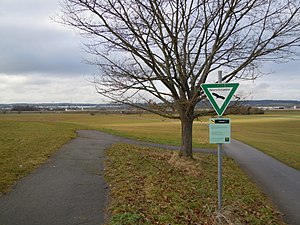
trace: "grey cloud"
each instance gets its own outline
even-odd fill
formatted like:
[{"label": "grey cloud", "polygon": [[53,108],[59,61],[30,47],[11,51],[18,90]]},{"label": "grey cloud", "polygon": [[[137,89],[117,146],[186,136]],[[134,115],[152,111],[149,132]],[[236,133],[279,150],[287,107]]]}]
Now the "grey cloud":
[{"label": "grey cloud", "polygon": [[270,87],[270,84],[266,83],[260,83],[257,87],[258,90],[262,90],[266,89]]},{"label": "grey cloud", "polygon": [[[265,77],[271,77],[271,79],[275,78],[289,75],[293,75],[294,73],[299,71],[299,67],[300,59],[295,59],[295,60],[283,63],[265,63],[265,65],[263,67],[265,72],[269,74]],[[300,53],[300,50],[298,50],[299,51]]]},{"label": "grey cloud", "polygon": [[[67,77],[58,78],[56,77],[32,75],[25,76],[21,75],[15,76],[0,75],[0,102],[12,103],[17,102],[71,102],[94,103],[98,103],[104,101],[95,91],[93,85],[88,82],[80,77],[75,77],[71,79]],[[1,90],[6,90],[2,92]]]},{"label": "grey cloud", "polygon": [[38,15],[48,13],[57,10],[58,1],[56,0],[45,0],[41,1],[33,0],[20,1],[16,0],[1,0],[1,3],[0,14],[13,15],[21,15],[25,16],[28,15],[33,17],[34,15]]},{"label": "grey cloud", "polygon": [[[96,69],[93,67],[82,63],[83,57],[87,57],[80,48],[80,36],[74,35],[74,31],[64,28],[50,19],[51,14],[45,5],[51,1],[34,1],[37,2],[43,2],[43,4],[39,3],[38,15],[31,14],[31,7],[26,2],[18,4],[26,7],[24,13],[25,17],[23,19],[22,14],[14,13],[19,16],[12,20],[11,16],[3,16],[3,9],[0,18],[1,39],[0,46],[0,73],[9,74],[19,74],[38,73],[59,74],[67,76],[70,75],[78,75],[94,73]],[[18,6],[13,0],[9,3],[11,8]],[[43,15],[41,13],[45,7],[47,14]]]},{"label": "grey cloud", "polygon": [[[97,72],[97,68],[82,63],[82,59],[88,57],[80,47],[80,37],[74,33],[74,31],[54,22],[50,17],[54,17],[59,11],[59,7],[58,0],[1,0],[0,15],[0,102],[48,102],[55,101],[96,102],[100,102],[100,96],[95,93],[95,89],[84,77]],[[254,82],[245,83],[241,82],[240,91],[244,91],[246,96],[250,94],[252,99],[288,99],[299,100],[300,92],[299,85],[300,81],[298,72],[299,70],[299,61],[295,61],[287,64],[270,64],[264,65],[266,72],[273,71],[270,75],[261,77]],[[214,82],[216,78],[210,81]]]}]

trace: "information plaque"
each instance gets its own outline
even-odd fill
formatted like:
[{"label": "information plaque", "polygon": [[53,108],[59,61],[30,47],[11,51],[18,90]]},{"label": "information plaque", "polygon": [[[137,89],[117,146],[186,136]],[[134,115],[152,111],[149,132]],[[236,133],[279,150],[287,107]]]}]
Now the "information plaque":
[{"label": "information plaque", "polygon": [[231,122],[229,118],[210,118],[209,121],[209,139],[210,143],[218,144],[229,143],[230,143],[231,133]]}]

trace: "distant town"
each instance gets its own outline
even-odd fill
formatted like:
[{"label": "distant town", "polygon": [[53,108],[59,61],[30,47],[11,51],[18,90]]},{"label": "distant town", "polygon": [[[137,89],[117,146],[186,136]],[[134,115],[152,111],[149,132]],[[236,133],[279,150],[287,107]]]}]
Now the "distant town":
[{"label": "distant town", "polygon": [[[15,111],[18,112],[25,111],[23,112],[30,111],[48,112],[57,111],[115,111],[134,110],[133,108],[123,104],[92,104],[70,103],[33,103],[35,104],[27,103],[16,103],[12,104],[0,104],[0,111],[3,112]],[[300,110],[300,101],[284,100],[253,100],[249,101],[241,101],[239,104],[243,106],[248,106],[253,107],[264,110]],[[205,102],[200,102],[197,107],[202,108],[208,107],[208,104],[205,104]]]}]

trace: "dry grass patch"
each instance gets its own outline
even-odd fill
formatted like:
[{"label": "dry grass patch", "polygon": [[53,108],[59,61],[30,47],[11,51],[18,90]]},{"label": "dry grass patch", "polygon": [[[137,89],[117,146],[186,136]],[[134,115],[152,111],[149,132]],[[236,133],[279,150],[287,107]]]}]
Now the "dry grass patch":
[{"label": "dry grass patch", "polygon": [[197,155],[196,158],[198,160],[184,158],[179,156],[178,152],[176,152],[174,151],[171,157],[168,161],[169,164],[179,170],[183,171],[190,176],[200,176],[202,172],[203,174],[203,169],[201,165],[201,158],[199,161]]}]

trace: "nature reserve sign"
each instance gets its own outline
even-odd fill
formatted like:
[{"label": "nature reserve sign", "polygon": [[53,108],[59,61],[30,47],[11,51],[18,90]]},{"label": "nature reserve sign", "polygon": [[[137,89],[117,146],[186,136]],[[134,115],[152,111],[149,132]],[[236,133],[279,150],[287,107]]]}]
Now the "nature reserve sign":
[{"label": "nature reserve sign", "polygon": [[224,112],[229,104],[232,97],[236,91],[239,85],[238,83],[229,83],[221,84],[223,83],[219,83],[215,84],[202,84],[201,87],[212,105],[215,110],[219,116],[222,116]]}]

